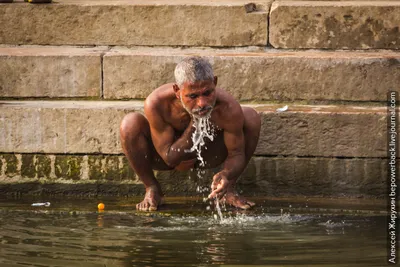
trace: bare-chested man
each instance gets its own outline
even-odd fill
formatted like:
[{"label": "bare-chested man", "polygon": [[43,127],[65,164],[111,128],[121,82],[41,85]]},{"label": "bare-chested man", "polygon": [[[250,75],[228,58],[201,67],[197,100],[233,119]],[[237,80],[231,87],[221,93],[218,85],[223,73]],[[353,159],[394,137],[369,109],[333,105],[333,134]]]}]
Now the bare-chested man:
[{"label": "bare-chested man", "polygon": [[[224,197],[227,204],[244,209],[252,207],[256,204],[247,200],[235,191],[236,181],[247,165],[255,150],[259,137],[261,123],[259,114],[253,109],[241,106],[231,95],[224,90],[216,87],[217,79],[209,62],[199,57],[190,57],[182,60],[175,68],[175,76],[176,82],[163,85],[152,92],[145,101],[144,110],[145,116],[136,112],[127,114],[121,123],[120,131],[123,150],[131,166],[144,184],[146,189],[144,200],[135,207],[139,210],[156,210],[161,203],[163,195],[160,185],[153,174],[153,170],[188,170],[192,168],[213,168],[223,164],[222,170],[214,175],[212,182],[209,198]],[[197,158],[196,152],[187,152],[193,147],[192,135],[195,130],[192,122],[197,118],[205,117],[210,115],[210,121],[215,128],[215,136],[213,141],[206,139],[207,150],[201,151],[201,155],[205,161],[205,166],[201,167]]]}]

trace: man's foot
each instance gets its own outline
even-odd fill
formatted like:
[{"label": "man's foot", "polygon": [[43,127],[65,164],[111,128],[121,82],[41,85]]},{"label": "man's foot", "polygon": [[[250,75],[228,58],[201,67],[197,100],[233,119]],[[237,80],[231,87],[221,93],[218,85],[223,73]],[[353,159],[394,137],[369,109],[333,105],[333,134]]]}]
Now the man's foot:
[{"label": "man's foot", "polygon": [[136,209],[142,211],[154,211],[158,209],[158,206],[162,204],[162,194],[160,188],[159,190],[156,186],[154,187],[150,187],[146,188],[146,193],[143,201],[141,202],[136,205]]},{"label": "man's foot", "polygon": [[256,205],[254,204],[256,203],[247,200],[247,199],[242,196],[241,196],[234,190],[228,190],[224,197],[225,201],[225,203],[233,206],[239,208],[244,209],[248,209]]}]

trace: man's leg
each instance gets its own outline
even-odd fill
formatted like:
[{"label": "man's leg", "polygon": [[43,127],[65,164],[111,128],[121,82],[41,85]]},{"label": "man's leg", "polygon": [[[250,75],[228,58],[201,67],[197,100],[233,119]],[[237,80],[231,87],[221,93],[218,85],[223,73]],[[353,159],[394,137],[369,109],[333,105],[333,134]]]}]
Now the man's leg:
[{"label": "man's leg", "polygon": [[[257,145],[259,137],[261,125],[261,119],[259,114],[253,109],[249,107],[242,107],[243,112],[245,119],[244,125],[245,147],[245,163],[247,167],[247,165],[253,155]],[[239,195],[235,189],[235,187],[238,177],[234,180],[232,180],[225,196],[226,203],[243,209],[247,209],[255,205],[255,203],[247,200],[247,199]]]},{"label": "man's leg", "polygon": [[130,165],[143,183],[146,189],[146,193],[143,201],[135,206],[139,210],[156,210],[161,203],[163,195],[160,186],[153,173],[153,169],[162,170],[168,170],[169,168],[164,162],[155,150],[151,138],[149,125],[147,119],[142,114],[133,112],[126,115],[123,119],[120,126],[120,134],[123,151],[127,158]]}]

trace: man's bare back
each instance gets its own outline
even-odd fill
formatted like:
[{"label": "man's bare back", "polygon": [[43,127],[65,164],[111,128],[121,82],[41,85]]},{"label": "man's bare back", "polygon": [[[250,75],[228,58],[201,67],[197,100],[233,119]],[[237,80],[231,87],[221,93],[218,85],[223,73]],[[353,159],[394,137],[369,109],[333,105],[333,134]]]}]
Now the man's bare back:
[{"label": "man's bare back", "polygon": [[[245,209],[255,204],[238,195],[235,189],[236,180],[243,171],[253,154],[258,141],[260,126],[260,117],[252,108],[242,108],[238,102],[226,91],[217,87],[217,76],[212,79],[190,82],[185,82],[179,86],[173,83],[163,85],[152,92],[146,99],[144,109],[145,117],[137,113],[129,113],[121,123],[121,139],[124,152],[133,168],[146,187],[145,199],[136,206],[138,210],[155,210],[161,202],[163,196],[160,185],[154,176],[153,170],[186,170],[192,168],[211,168],[223,164],[221,171],[214,175],[211,188],[210,198],[224,198],[228,204]],[[208,117],[215,130],[215,139],[206,141],[207,150],[201,150],[201,156],[205,162],[205,166],[200,166],[196,152],[188,152],[193,146],[192,136],[195,129],[192,124],[196,119]]]}]

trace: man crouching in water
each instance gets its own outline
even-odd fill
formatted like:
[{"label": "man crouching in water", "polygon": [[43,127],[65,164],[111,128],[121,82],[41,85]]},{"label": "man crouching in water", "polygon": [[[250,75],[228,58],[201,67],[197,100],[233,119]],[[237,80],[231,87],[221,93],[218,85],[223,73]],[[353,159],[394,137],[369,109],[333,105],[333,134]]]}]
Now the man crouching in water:
[{"label": "man crouching in water", "polygon": [[[255,150],[258,142],[261,122],[259,114],[253,109],[248,107],[242,107],[227,91],[217,87],[217,77],[213,75],[213,69],[209,62],[199,57],[184,58],[176,67],[174,72],[176,82],[163,85],[152,92],[147,98],[144,105],[145,116],[136,112],[130,113],[125,116],[120,127],[121,142],[123,150],[131,166],[145,186],[146,193],[143,201],[135,206],[140,211],[156,210],[162,201],[163,195],[160,185],[154,175],[153,170],[188,170],[192,168],[213,168],[223,164],[222,170],[214,175],[211,187],[212,191],[208,198],[225,198],[226,203],[243,209],[247,209],[256,205],[238,194],[235,189],[236,181],[247,165]],[[197,156],[196,151],[188,152],[193,146],[192,135],[195,130],[193,123],[196,119],[208,117],[215,130],[213,141],[207,139],[205,145],[209,149],[201,151],[201,156],[205,162],[205,166],[200,166]]]}]

